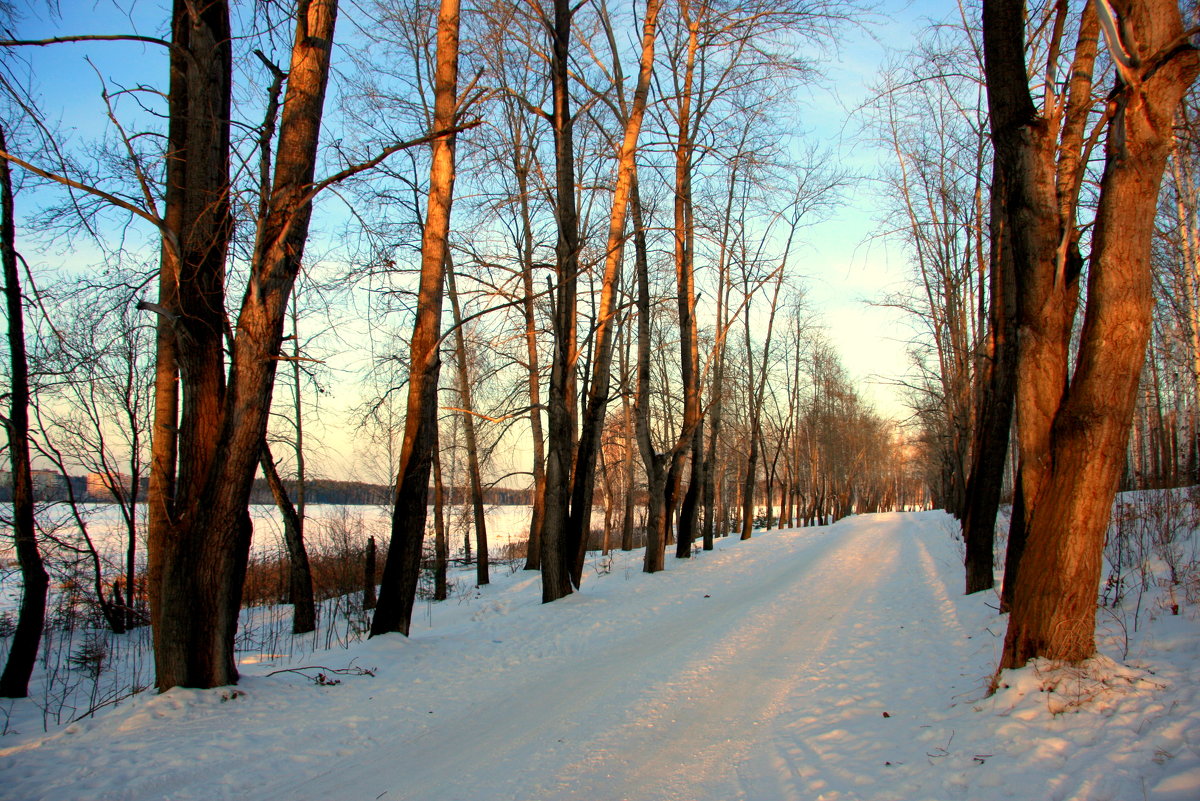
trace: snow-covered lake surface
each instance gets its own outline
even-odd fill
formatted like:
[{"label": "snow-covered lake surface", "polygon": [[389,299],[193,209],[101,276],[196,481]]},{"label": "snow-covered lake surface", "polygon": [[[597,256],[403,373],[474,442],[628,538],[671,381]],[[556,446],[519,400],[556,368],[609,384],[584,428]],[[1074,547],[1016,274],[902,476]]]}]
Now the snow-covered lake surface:
[{"label": "snow-covered lake surface", "polygon": [[[1120,612],[1103,621],[1102,657],[1084,670],[1037,665],[1004,675],[999,693],[986,695],[1005,631],[992,594],[961,596],[962,569],[949,518],[937,512],[854,517],[829,527],[757,534],[751,541],[720,540],[716,549],[651,576],[640,573],[640,551],[591,561],[580,594],[542,606],[537,575],[496,570],[492,584],[430,608],[411,639],[392,635],[313,655],[307,669],[271,674],[277,666],[245,663],[238,687],[147,693],[47,734],[38,725],[0,738],[0,799],[347,801],[611,800],[768,801],[1079,799],[1090,801],[1195,801],[1200,798],[1200,631],[1195,607],[1144,615],[1137,633],[1119,625]],[[331,672],[354,665],[374,675]]]},{"label": "snow-covered lake surface", "polygon": [[[390,533],[390,511],[387,507],[366,505],[350,506],[311,504],[306,507],[306,536],[312,548],[320,548],[328,539],[345,534],[365,540],[368,535],[386,539]],[[87,525],[89,534],[101,553],[118,563],[126,548],[126,529],[119,507],[114,504],[87,503],[80,505],[81,514]],[[485,508],[490,545],[496,547],[528,537],[529,506],[489,506]],[[254,527],[252,547],[256,555],[284,553],[281,517],[275,505],[251,505],[249,509]],[[72,543],[81,542],[79,529],[65,502],[51,505],[41,512],[42,537],[49,531],[59,538]],[[462,535],[469,533],[474,538],[469,506],[448,506],[447,521],[453,547],[460,547]],[[140,536],[138,548],[145,552],[145,504],[137,506],[137,517]],[[11,537],[4,537],[0,542],[0,559],[15,559]],[[0,503],[0,520],[11,520],[11,503]],[[593,514],[594,522],[603,524],[602,510]],[[432,532],[433,512],[430,506],[427,526]]]}]

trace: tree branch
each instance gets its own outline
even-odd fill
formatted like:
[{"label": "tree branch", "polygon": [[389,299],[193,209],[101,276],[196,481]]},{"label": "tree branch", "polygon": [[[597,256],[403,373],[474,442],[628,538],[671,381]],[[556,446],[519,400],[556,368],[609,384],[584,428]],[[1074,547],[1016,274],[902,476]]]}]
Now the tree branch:
[{"label": "tree branch", "polygon": [[37,46],[46,46],[63,43],[73,43],[93,41],[122,41],[139,42],[158,45],[169,49],[173,47],[172,43],[160,38],[126,34],[126,35],[116,34],[112,35],[79,35],[55,37],[38,40],[0,40],[0,47]]},{"label": "tree branch", "polygon": [[402,150],[429,143],[437,139],[475,128],[484,123],[484,119],[478,119],[471,122],[434,132],[420,138],[401,143],[394,144],[385,148],[377,155],[367,161],[352,165],[314,184],[298,205],[302,206],[310,202],[323,190],[350,177],[379,165],[391,155]]},{"label": "tree branch", "polygon": [[459,412],[463,414],[482,419],[489,422],[496,423],[502,422],[525,415],[530,410],[526,409],[519,410],[515,412],[497,417],[490,416],[474,410],[451,406],[442,406],[440,410],[445,411]]},{"label": "tree branch", "polygon": [[96,196],[149,222],[161,231],[166,238],[174,240],[164,221],[155,215],[119,197],[93,186],[76,181],[67,177],[43,170],[1,149],[0,157],[5,159],[41,177]]}]

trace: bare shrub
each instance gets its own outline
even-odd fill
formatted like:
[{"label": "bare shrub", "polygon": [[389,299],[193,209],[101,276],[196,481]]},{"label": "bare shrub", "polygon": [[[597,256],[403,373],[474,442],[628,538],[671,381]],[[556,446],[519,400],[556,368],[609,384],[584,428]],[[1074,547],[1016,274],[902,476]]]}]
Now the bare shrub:
[{"label": "bare shrub", "polygon": [[1132,494],[1115,502],[1104,553],[1108,571],[1099,602],[1111,608],[1120,607],[1132,598],[1133,631],[1138,631],[1147,590],[1157,587],[1163,592],[1156,605],[1172,614],[1179,614],[1183,602],[1194,604],[1200,601],[1200,559],[1196,531],[1200,526],[1200,488],[1165,490]]},{"label": "bare shrub", "polygon": [[106,638],[94,632],[85,637],[83,643],[68,657],[68,663],[74,668],[94,679],[99,677],[104,670],[110,655]]}]

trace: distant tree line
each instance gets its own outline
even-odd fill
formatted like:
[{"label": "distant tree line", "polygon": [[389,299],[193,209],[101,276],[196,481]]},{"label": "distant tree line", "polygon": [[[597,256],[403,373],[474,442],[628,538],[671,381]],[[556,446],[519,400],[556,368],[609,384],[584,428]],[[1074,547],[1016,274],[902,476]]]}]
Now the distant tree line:
[{"label": "distant tree line", "polygon": [[[393,491],[390,486],[359,481],[309,478],[305,481],[304,490],[309,504],[388,506]],[[66,502],[73,496],[91,503],[120,503],[111,491],[90,488],[87,476],[70,475],[64,478],[60,475],[57,480],[35,490],[36,499],[48,502]],[[533,492],[528,488],[484,487],[482,493],[484,503],[489,506],[514,506],[531,504]],[[275,501],[268,480],[259,476],[254,482],[250,495],[250,503],[257,505],[274,505]],[[444,488],[446,504],[461,504],[471,497],[471,488],[466,486]],[[11,480],[7,474],[0,473],[0,502],[11,502],[13,496]],[[282,483],[288,493],[294,496],[299,490],[299,482],[294,479],[283,479]],[[430,486],[427,503],[434,504],[434,488]],[[148,478],[143,478],[142,485],[143,495],[148,483]]]}]

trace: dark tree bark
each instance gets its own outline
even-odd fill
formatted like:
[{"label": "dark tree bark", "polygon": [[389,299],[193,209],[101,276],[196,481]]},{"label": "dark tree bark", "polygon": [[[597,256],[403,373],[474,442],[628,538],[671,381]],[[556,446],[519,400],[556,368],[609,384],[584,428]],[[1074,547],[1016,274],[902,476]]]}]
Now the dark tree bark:
[{"label": "dark tree bark", "polygon": [[[666,567],[664,558],[667,525],[671,523],[670,508],[666,504],[668,454],[656,451],[650,433],[650,298],[649,266],[643,248],[637,248],[637,390],[634,412],[638,449],[642,454],[642,463],[646,471],[646,554],[642,562],[642,571],[655,574]],[[634,236],[642,236],[642,222],[641,203],[634,188]]]},{"label": "dark tree bark", "polygon": [[[422,236],[421,275],[417,300],[417,317],[411,342],[408,407],[393,507],[391,540],[386,558],[379,599],[371,627],[371,637],[394,631],[408,636],[418,580],[426,519],[432,454],[437,445],[437,397],[440,366],[440,335],[444,273],[447,257],[455,171],[455,134],[445,133],[434,139],[426,220]],[[457,99],[459,0],[442,0],[438,17],[435,83],[434,132],[449,132],[454,128]]]},{"label": "dark tree bark", "polygon": [[[521,240],[520,244],[523,292],[522,309],[524,316],[530,409],[529,413],[533,455],[533,496],[525,570],[541,570],[541,544],[545,513],[546,471],[545,436],[542,423],[541,373],[537,339],[538,328],[535,309],[534,249],[529,197],[529,177],[532,155],[521,156],[521,148],[513,147],[514,169],[518,189],[521,224]],[[533,148],[524,148],[531,153]]]},{"label": "dark tree bark", "polygon": [[692,542],[696,539],[699,506],[704,481],[703,414],[701,396],[694,268],[694,223],[692,189],[693,155],[693,124],[692,97],[696,74],[700,27],[705,8],[695,13],[689,1],[683,0],[680,7],[688,33],[684,78],[677,119],[678,127],[675,145],[674,202],[674,253],[677,287],[677,307],[679,319],[681,386],[684,397],[683,427],[690,431],[691,470],[687,488],[682,498],[676,542],[676,558],[690,558]]},{"label": "dark tree bark", "polygon": [[[754,354],[752,349],[751,326],[748,305],[743,318],[746,349],[747,381],[749,395],[750,433],[749,451],[742,498],[742,520],[740,540],[746,540],[752,538],[755,493],[757,478],[757,465],[763,436],[761,418],[769,361],[773,328],[779,296],[783,281],[783,269],[782,264],[778,271],[771,301],[767,330],[760,364],[756,376]],[[748,298],[751,290],[748,277],[744,286]],[[789,236],[789,250],[791,240]]]},{"label": "dark tree bark", "polygon": [[[1022,484],[1018,479],[1015,484],[1012,513],[1005,556],[1005,566],[1000,599],[1000,614],[1010,613],[1016,585],[1016,577],[1026,543],[1026,511]],[[1018,477],[1020,474],[1020,466],[1017,467]]]},{"label": "dark tree bark", "polygon": [[[711,401],[708,413],[709,430],[704,462],[701,500],[704,512],[702,527],[703,550],[713,550],[715,534],[726,535],[724,525],[720,532],[716,532],[717,510],[717,495],[716,476],[719,457],[717,451],[724,411],[726,356],[727,339],[729,328],[729,301],[732,291],[730,276],[731,237],[734,225],[733,210],[739,175],[740,160],[735,160],[731,168],[727,186],[718,260],[718,284],[715,320],[717,335],[712,354],[713,366],[711,385]],[[749,131],[743,128],[743,136]]]},{"label": "dark tree bark", "polygon": [[[741,513],[740,540],[752,539],[755,507],[755,493],[757,481],[757,469],[759,453],[759,443],[761,439],[758,424],[753,418],[753,411],[751,411],[752,419],[748,447],[747,461],[741,493]],[[752,355],[747,365],[752,365]]]},{"label": "dark tree bark", "polygon": [[[311,210],[314,169],[337,10],[335,0],[306,0],[299,5],[270,199],[257,228],[247,288],[231,337],[228,382],[225,375],[224,263],[231,224],[228,193],[231,48],[228,7],[217,0],[200,6],[179,0],[174,15],[165,249],[175,253],[164,260],[159,294],[168,293],[159,312],[172,324],[173,346],[158,353],[160,360],[175,353],[182,401],[176,435],[154,445],[150,532],[150,574],[157,682],[160,691],[175,686],[209,687],[237,682],[233,648],[251,532],[247,503],[265,432],[289,297],[301,264]],[[160,362],[156,395],[166,406],[156,410],[156,433],[170,425],[171,393],[163,384],[170,373]],[[176,445],[178,462],[176,482],[165,462]]]},{"label": "dark tree bark", "polygon": [[[316,613],[311,573],[303,538],[306,500],[301,358],[298,324],[299,313],[294,295],[290,304],[291,340],[291,380],[294,435],[293,450],[296,460],[296,490],[294,503],[288,495],[276,468],[274,458],[265,439],[260,459],[263,472],[283,520],[285,543],[289,557],[289,586],[286,602],[293,604],[293,634],[306,633],[316,629]],[[271,146],[276,129],[282,91],[287,75],[275,65],[256,51],[273,76],[268,92],[267,110],[259,139],[260,163],[259,220],[265,219],[270,211],[271,175]]]},{"label": "dark tree bark", "polygon": [[988,353],[982,369],[986,374],[981,380],[982,390],[978,396],[971,467],[967,483],[962,525],[965,548],[966,595],[987,590],[994,586],[994,534],[1002,487],[1015,397],[1016,375],[1016,292],[1012,248],[1002,202],[1004,178],[994,168],[991,219],[991,263],[989,280]]},{"label": "dark tree bark", "polygon": [[571,574],[575,552],[567,538],[567,518],[570,508],[572,472],[576,447],[575,432],[575,374],[577,354],[576,320],[578,265],[580,246],[575,188],[573,129],[574,121],[571,110],[569,57],[574,9],[570,0],[553,0],[553,19],[546,20],[551,44],[550,72],[553,97],[553,111],[550,117],[554,135],[556,188],[554,197],[558,236],[556,247],[556,286],[553,316],[553,352],[547,402],[547,456],[543,527],[541,535],[542,602],[551,602],[572,593]]},{"label": "dark tree bark", "polygon": [[[618,154],[618,165],[606,247],[605,265],[594,342],[593,374],[584,411],[573,474],[573,484],[566,536],[568,543],[575,550],[570,579],[575,587],[580,586],[590,530],[597,458],[600,448],[611,383],[611,367],[616,331],[617,302],[620,290],[620,273],[629,203],[635,175],[639,133],[646,108],[654,59],[654,45],[661,0],[648,0],[644,19],[639,74],[631,105],[627,112],[623,138]],[[622,77],[618,71],[616,78],[619,87]]]},{"label": "dark tree bark", "polygon": [[[148,593],[154,624],[157,682],[161,691],[176,685],[214,686],[236,681],[230,631],[228,646],[221,642],[232,622],[227,611],[221,624],[192,620],[186,605],[193,591],[192,551],[201,551],[200,534],[178,533],[189,500],[212,460],[198,443],[214,440],[224,384],[222,352],[225,258],[231,225],[228,206],[229,129],[232,68],[228,4],[220,0],[194,6],[184,0],[175,0],[173,8],[164,222],[166,230],[160,271],[159,306],[166,311],[158,317],[154,424],[148,514]],[[229,572],[227,560],[219,559],[214,567],[227,576]],[[190,649],[205,655],[189,662]],[[219,640],[214,650],[206,636]],[[228,588],[218,588],[214,593],[228,595]]]},{"label": "dark tree bark", "polygon": [[365,548],[363,583],[363,610],[374,610],[377,605],[376,580],[377,566],[377,549],[375,537],[369,536]]},{"label": "dark tree bark", "polygon": [[652,573],[665,569],[665,549],[668,542],[678,483],[686,451],[692,440],[692,429],[682,427],[674,443],[664,452],[657,451],[651,432],[650,399],[652,336],[648,254],[639,190],[635,176],[630,199],[630,209],[634,231],[637,296],[637,344],[638,362],[634,412],[636,435],[647,479],[646,547],[642,571]]},{"label": "dark tree bark", "polygon": [[634,534],[635,492],[635,474],[634,453],[636,446],[636,437],[633,430],[634,422],[630,397],[630,377],[629,373],[631,333],[626,325],[624,335],[625,341],[620,351],[620,369],[622,389],[623,437],[623,447],[622,470],[624,490],[620,550],[627,551],[633,550]]},{"label": "dark tree bark", "polygon": [[668,474],[669,454],[657,453],[650,430],[651,321],[648,259],[639,191],[635,180],[631,197],[631,211],[634,230],[637,297],[637,352],[638,358],[636,395],[634,411],[636,434],[647,478],[646,548],[644,555],[643,571],[649,573],[661,571],[665,566],[664,553],[670,508],[665,502]]},{"label": "dark tree bark", "polygon": [[[34,515],[34,504],[29,447],[29,397],[28,370],[24,332],[24,310],[15,240],[14,201],[10,168],[7,159],[0,159],[0,259],[3,271],[10,356],[9,412],[4,422],[7,435],[13,486],[13,537],[22,579],[22,595],[17,624],[3,672],[0,676],[0,698],[27,698],[29,681],[36,660],[44,624],[49,581],[37,542]],[[0,127],[0,151],[8,152],[4,131]]]},{"label": "dark tree bark", "polygon": [[449,558],[449,547],[445,515],[445,489],[442,477],[440,454],[440,444],[433,447],[432,464],[434,487],[434,581],[434,600],[445,600],[448,596],[448,584],[447,577]]},{"label": "dark tree bark", "polygon": [[1003,230],[1011,235],[999,243],[1002,258],[1011,253],[1019,336],[1016,342],[1018,445],[1020,465],[1016,504],[1010,529],[1004,593],[1011,598],[1027,526],[1031,488],[1037,486],[1047,465],[1051,422],[1067,386],[1069,336],[1078,299],[1078,277],[1083,261],[1078,252],[1074,203],[1059,204],[1057,182],[1074,181],[1082,156],[1082,124],[1087,115],[1096,43],[1096,23],[1093,5],[1088,6],[1075,55],[1069,101],[1073,111],[1070,137],[1064,132],[1060,149],[1063,169],[1056,176],[1055,150],[1060,134],[1053,126],[1061,121],[1040,117],[1029,94],[1024,55],[1024,29],[1007,15],[1022,12],[1020,3],[985,9],[994,19],[985,35],[985,59],[998,188]]},{"label": "dark tree bark", "polygon": [[316,627],[316,613],[310,564],[303,537],[303,526],[302,517],[292,502],[280,477],[268,445],[264,440],[260,455],[261,468],[283,521],[284,538],[289,560],[289,578],[288,601],[293,607],[293,634],[300,634],[314,631]]},{"label": "dark tree bark", "polygon": [[462,317],[453,264],[448,255],[446,279],[453,320],[456,357],[456,368],[463,418],[474,525],[478,555],[477,564],[477,586],[489,584],[489,553],[482,481],[474,416],[474,412],[465,338],[462,326]]}]

